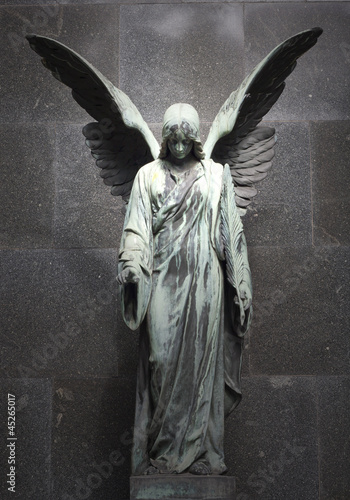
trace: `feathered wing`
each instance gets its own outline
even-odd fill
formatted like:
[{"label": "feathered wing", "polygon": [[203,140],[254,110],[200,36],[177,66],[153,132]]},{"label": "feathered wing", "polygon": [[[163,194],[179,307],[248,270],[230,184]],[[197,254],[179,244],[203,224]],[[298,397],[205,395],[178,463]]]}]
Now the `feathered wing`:
[{"label": "feathered wing", "polygon": [[270,127],[256,127],[278,99],[285,87],[285,80],[295,68],[297,59],[314,45],[322,32],[322,28],[314,28],[302,32],[288,39],[275,48],[253,71],[243,82],[239,88],[229,96],[217,115],[210,130],[204,149],[207,158],[211,157],[216,161],[222,164],[229,164],[236,194],[236,203],[242,215],[247,207],[257,192],[253,184],[266,177],[274,154],[273,147],[275,142],[274,129]]},{"label": "feathered wing", "polygon": [[220,206],[221,208],[221,233],[225,250],[227,281],[237,290],[237,299],[239,303],[240,311],[240,321],[243,326],[245,315],[242,299],[240,295],[240,287],[244,278],[244,262],[241,250],[241,244],[243,229],[242,221],[235,206],[235,194],[231,179],[229,166],[225,165],[223,173],[223,183],[222,198]]},{"label": "feathered wing", "polygon": [[32,49],[39,54],[45,67],[51,71],[54,77],[72,89],[72,95],[76,102],[88,112],[98,122],[90,123],[82,130],[86,138],[86,144],[90,148],[97,165],[101,170],[101,176],[106,184],[112,187],[111,191],[112,195],[122,195],[124,200],[128,200],[135,175],[140,167],[157,158],[159,151],[159,146],[153,134],[137,109],[128,96],[118,89],[95,68],[75,52],[64,45],[52,39],[36,35],[29,35],[27,38]]}]

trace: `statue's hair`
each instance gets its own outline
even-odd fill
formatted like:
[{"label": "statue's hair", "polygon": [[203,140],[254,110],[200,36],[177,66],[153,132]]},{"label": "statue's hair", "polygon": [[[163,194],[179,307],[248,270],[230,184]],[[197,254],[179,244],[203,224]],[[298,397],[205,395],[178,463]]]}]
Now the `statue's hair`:
[{"label": "statue's hair", "polygon": [[168,141],[179,129],[183,132],[186,138],[193,140],[193,153],[196,158],[200,160],[205,158],[205,154],[203,150],[203,146],[197,134],[193,130],[190,124],[186,120],[182,120],[181,125],[174,125],[169,128],[164,127],[161,146],[159,156],[160,160],[166,158],[169,153]]},{"label": "statue's hair", "polygon": [[181,130],[186,138],[193,141],[193,154],[199,160],[204,159],[205,155],[199,135],[199,119],[198,114],[194,107],[185,103],[178,103],[169,107],[166,111],[164,116],[162,134],[162,141],[159,156],[160,159],[166,158],[169,153],[168,140],[179,130]]}]

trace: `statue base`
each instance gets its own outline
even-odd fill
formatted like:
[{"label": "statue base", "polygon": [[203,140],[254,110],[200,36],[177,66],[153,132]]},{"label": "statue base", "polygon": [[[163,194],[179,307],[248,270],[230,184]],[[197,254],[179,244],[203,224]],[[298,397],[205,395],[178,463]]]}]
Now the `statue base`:
[{"label": "statue base", "polygon": [[230,476],[214,475],[203,476],[188,474],[171,475],[159,474],[161,475],[130,476],[130,500],[236,500],[235,478]]}]

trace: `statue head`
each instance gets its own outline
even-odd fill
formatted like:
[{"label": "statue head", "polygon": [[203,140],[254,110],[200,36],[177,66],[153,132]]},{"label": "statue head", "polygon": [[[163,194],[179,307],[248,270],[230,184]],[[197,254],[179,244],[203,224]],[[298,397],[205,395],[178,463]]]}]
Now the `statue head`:
[{"label": "statue head", "polygon": [[180,130],[186,138],[193,141],[193,148],[192,152],[197,159],[202,159],[206,156],[203,151],[203,147],[199,135],[199,119],[198,114],[194,107],[188,104],[182,103],[178,103],[171,106],[166,110],[163,121],[162,137],[162,141],[159,158],[166,158],[169,152],[168,141]]}]

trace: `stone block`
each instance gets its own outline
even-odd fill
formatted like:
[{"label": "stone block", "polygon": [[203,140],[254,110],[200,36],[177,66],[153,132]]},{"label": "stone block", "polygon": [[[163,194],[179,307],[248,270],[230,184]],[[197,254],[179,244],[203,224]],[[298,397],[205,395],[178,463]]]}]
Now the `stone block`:
[{"label": "stone block", "polygon": [[119,500],[127,500],[129,496],[130,456],[132,443],[132,434],[134,415],[135,385],[127,379],[97,378],[88,378],[83,380],[59,379],[55,381],[53,400],[52,463],[53,489],[52,500],[90,498],[96,500],[103,500],[115,498]]},{"label": "stone block", "polygon": [[319,404],[319,429],[320,463],[320,500],[337,499],[347,499],[350,489],[350,478],[348,473],[350,464],[350,442],[348,438],[350,423],[350,405],[349,401],[350,385],[350,381],[349,377],[319,377],[317,381]]},{"label": "stone block", "polygon": [[348,160],[350,153],[350,121],[340,121],[311,123],[311,151],[313,182],[314,241],[316,245],[350,245],[350,201],[349,196],[350,174]]},{"label": "stone block", "polygon": [[[57,176],[56,187],[55,232],[55,246],[65,248],[119,248],[120,239],[124,220],[124,214],[122,210],[124,203],[121,198],[110,195],[110,187],[105,185],[100,175],[100,171],[91,155],[90,151],[85,144],[85,138],[81,132],[82,127],[77,125],[61,125],[56,128],[57,134],[56,157],[55,167]],[[85,120],[85,124],[94,120]]]},{"label": "stone block", "polygon": [[269,249],[252,248],[250,252],[250,260],[254,290],[254,318],[250,334],[249,355],[250,374],[311,375],[332,375],[349,373],[348,353],[350,348],[348,303],[350,299],[348,286],[350,257],[348,247],[320,247],[313,249],[305,247],[296,248],[274,248]]},{"label": "stone block", "polygon": [[139,109],[147,122],[158,123],[162,121],[165,110],[172,104],[179,102],[187,102],[196,108],[202,121],[212,121],[224,102],[233,90],[240,84],[244,77],[241,53],[243,49],[243,12],[241,4],[222,4],[213,6],[202,4],[174,4],[170,5],[145,5],[121,6],[120,16],[120,88],[126,92]]},{"label": "stone block", "polygon": [[0,271],[1,277],[1,330],[3,337],[3,373],[5,377],[29,377],[66,376],[81,377],[116,376],[118,363],[118,346],[116,338],[116,332],[122,320],[116,313],[117,286],[115,281],[117,256],[116,252],[107,250],[87,250],[53,251],[39,250],[14,252],[2,251]]},{"label": "stone block", "polygon": [[275,147],[275,156],[272,162],[272,166],[266,178],[256,185],[258,192],[242,221],[244,225],[248,246],[297,246],[310,245],[312,240],[310,175],[309,128],[306,123],[286,123],[264,122],[267,126],[275,127],[277,141]]},{"label": "stone block", "polygon": [[234,474],[237,482],[237,500],[296,500],[309,500],[318,498],[318,479],[317,418],[317,390],[315,377],[260,376],[256,377],[243,378],[242,385],[243,398],[238,408],[230,415],[225,424],[225,456],[228,474]]},{"label": "stone block", "polygon": [[50,122],[58,121],[84,123],[88,115],[72,98],[70,89],[56,80],[41,64],[39,56],[31,50],[25,36],[31,33],[47,36],[57,40],[73,49],[97,68],[116,85],[118,81],[118,7],[114,5],[87,5],[83,7],[53,3],[49,5],[3,7],[0,12],[0,43],[8,49],[2,52],[1,63],[0,85],[3,90],[0,98],[1,112],[1,122],[31,121]]},{"label": "stone block", "polygon": [[350,76],[349,51],[350,35],[348,27],[349,11],[349,6],[347,2],[332,2],[326,3],[298,2],[264,3],[246,3],[245,8],[245,28],[246,52],[245,59],[247,72],[253,69],[276,45],[293,35],[308,28],[320,26],[324,31],[316,45],[299,59],[295,70],[287,79],[287,85],[281,97],[266,118],[270,120],[326,120],[349,119],[350,115],[350,95],[348,91],[348,83]]},{"label": "stone block", "polygon": [[1,207],[0,224],[0,248],[30,248],[51,247],[53,238],[52,229],[55,190],[53,162],[54,158],[54,132],[45,126],[28,124],[12,126],[0,125],[0,131],[2,139],[1,168],[2,174],[0,188]]},{"label": "stone block", "polygon": [[212,476],[196,476],[189,474],[180,474],[178,475],[137,476],[131,476],[130,481],[130,500],[229,500],[235,500],[235,477],[211,475]]},{"label": "stone block", "polygon": [[[21,500],[51,499],[51,382],[43,379],[24,379],[1,379],[0,419],[1,435],[0,466],[3,476],[1,486],[1,499],[6,500],[13,498]],[[15,396],[15,418],[13,431],[15,439],[9,439],[8,418],[8,394]],[[9,458],[15,459],[15,492],[7,490],[11,485],[7,483],[10,470]],[[14,443],[11,449],[11,454],[8,445]]]}]

